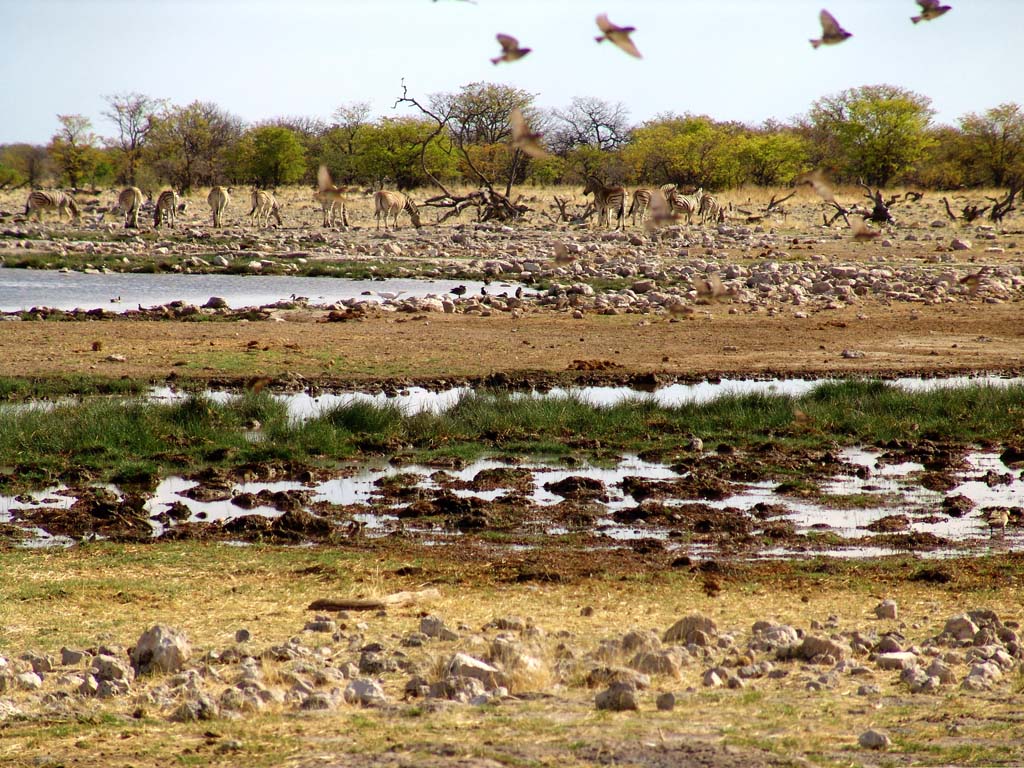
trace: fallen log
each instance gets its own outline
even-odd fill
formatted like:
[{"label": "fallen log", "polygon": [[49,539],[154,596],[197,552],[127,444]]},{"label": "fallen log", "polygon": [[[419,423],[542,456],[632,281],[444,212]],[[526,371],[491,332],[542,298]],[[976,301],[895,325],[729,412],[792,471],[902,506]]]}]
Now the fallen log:
[{"label": "fallen log", "polygon": [[379,599],[344,598],[336,599],[319,599],[312,602],[306,610],[347,611],[357,611],[382,610],[391,607],[402,607],[419,603],[429,603],[441,598],[441,592],[435,588],[429,588],[422,590],[397,592]]}]

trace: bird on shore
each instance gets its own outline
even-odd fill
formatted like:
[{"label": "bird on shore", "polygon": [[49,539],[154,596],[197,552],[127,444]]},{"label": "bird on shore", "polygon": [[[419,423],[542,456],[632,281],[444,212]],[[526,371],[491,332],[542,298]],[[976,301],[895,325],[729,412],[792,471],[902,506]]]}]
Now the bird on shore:
[{"label": "bird on shore", "polygon": [[466,294],[467,290],[466,285],[458,285],[450,290],[449,292],[454,295],[458,296],[462,296]]},{"label": "bird on shore", "polygon": [[852,34],[843,29],[832,14],[826,10],[822,9],[819,16],[822,29],[822,37],[817,39],[810,39],[812,46],[816,49],[822,45],[832,45],[840,43],[851,37]]},{"label": "bird on shore", "polygon": [[823,171],[816,169],[797,176],[794,180],[794,186],[809,185],[814,192],[826,202],[831,203],[835,202],[834,190],[828,182]]},{"label": "bird on shore", "polygon": [[513,62],[525,56],[530,53],[532,49],[520,47],[518,40],[513,36],[501,33],[499,33],[495,36],[502,48],[502,53],[497,57],[491,59],[492,64],[496,65],[503,61],[506,62]]},{"label": "bird on shore", "polygon": [[531,157],[541,158],[547,157],[549,153],[540,144],[541,133],[531,132],[520,109],[516,108],[511,111],[509,118],[512,131],[512,145]]},{"label": "bird on shore", "polygon": [[854,217],[850,219],[850,227],[853,233],[852,237],[856,241],[869,241],[880,236],[881,232],[868,228],[866,221],[866,217],[861,216],[859,217]]},{"label": "bird on shore", "polygon": [[1005,530],[1009,520],[1009,514],[1007,508],[994,508],[989,510],[986,516],[986,521],[994,533],[997,527],[1000,531],[1000,535],[1005,535]]},{"label": "bird on shore", "polygon": [[629,37],[632,32],[636,31],[634,27],[621,27],[611,22],[606,14],[601,14],[596,17],[596,23],[603,34],[595,38],[598,43],[607,40],[613,43],[628,54],[637,58],[643,57]]},{"label": "bird on shore", "polygon": [[917,24],[923,20],[929,21],[937,18],[953,8],[948,5],[941,5],[939,0],[916,0],[921,9],[921,15],[911,17],[912,23]]}]

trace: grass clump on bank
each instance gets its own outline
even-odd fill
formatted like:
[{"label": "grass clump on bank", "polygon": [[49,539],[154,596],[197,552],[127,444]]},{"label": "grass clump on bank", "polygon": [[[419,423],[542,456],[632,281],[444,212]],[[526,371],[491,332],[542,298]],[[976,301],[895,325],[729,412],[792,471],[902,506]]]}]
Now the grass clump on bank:
[{"label": "grass clump on bank", "polygon": [[354,400],[307,420],[290,419],[285,404],[266,393],[248,394],[221,404],[199,394],[173,404],[133,400],[92,399],[55,405],[52,409],[30,408],[0,410],[0,479],[6,486],[31,485],[83,473],[95,479],[134,478],[144,480],[210,465],[282,460],[323,463],[363,456],[400,454],[413,459],[444,457],[470,459],[490,454],[559,456],[582,452],[596,459],[626,452],[654,451],[665,455],[683,448],[696,436],[710,447],[724,442],[739,450],[771,442],[780,449],[821,447],[832,444],[883,444],[893,440],[933,439],[962,444],[1013,439],[1024,433],[1024,387],[983,385],[912,393],[882,382],[851,381],[822,384],[804,396],[727,394],[709,402],[666,407],[640,395],[612,405],[595,405],[577,396],[531,396],[498,392],[471,393],[440,413],[405,413],[396,405]]}]

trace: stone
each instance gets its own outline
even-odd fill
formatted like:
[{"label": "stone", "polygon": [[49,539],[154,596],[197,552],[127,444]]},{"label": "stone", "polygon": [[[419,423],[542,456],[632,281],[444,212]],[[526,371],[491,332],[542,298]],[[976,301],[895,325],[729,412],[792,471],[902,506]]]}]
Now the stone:
[{"label": "stone", "polygon": [[717,626],[712,618],[699,614],[693,614],[679,620],[666,631],[662,639],[665,643],[674,643],[706,645],[707,639],[717,637]]},{"label": "stone", "polygon": [[890,619],[894,620],[898,618],[898,607],[896,602],[890,599],[886,599],[877,605],[874,610],[877,618],[882,619]]},{"label": "stone", "polygon": [[950,249],[957,251],[964,251],[972,249],[972,243],[968,240],[960,238],[954,238],[950,244]]},{"label": "stone", "polygon": [[228,302],[221,297],[211,296],[203,306],[203,308],[212,309],[224,309],[229,307]]},{"label": "stone", "polygon": [[622,667],[599,667],[589,670],[586,679],[587,687],[594,688],[619,682],[626,683],[639,690],[647,689],[650,685],[650,676],[631,669]]},{"label": "stone", "polygon": [[916,667],[918,662],[918,657],[912,652],[903,651],[903,652],[880,653],[875,660],[879,668],[885,670],[901,670]]},{"label": "stone", "polygon": [[191,648],[183,633],[164,625],[154,625],[141,636],[131,654],[132,667],[140,674],[155,672],[171,673],[181,670],[191,655]]},{"label": "stone", "polygon": [[812,661],[824,657],[832,659],[832,664],[846,658],[849,651],[849,647],[829,638],[808,635],[797,648],[797,655],[805,660]]},{"label": "stone", "polygon": [[220,713],[218,704],[212,697],[205,693],[197,693],[192,695],[180,704],[172,714],[170,719],[175,722],[192,722],[212,720],[218,717]]},{"label": "stone", "polygon": [[43,681],[39,674],[35,672],[24,672],[15,676],[15,683],[20,690],[30,691],[38,690],[42,687]]},{"label": "stone", "polygon": [[122,681],[130,683],[135,679],[135,672],[133,667],[126,662],[116,657],[105,654],[101,654],[93,658],[91,673],[97,681],[112,680]]},{"label": "stone", "polygon": [[375,681],[367,678],[358,678],[351,681],[345,689],[343,695],[345,702],[352,704],[358,704],[365,707],[383,706],[387,704],[387,698],[381,685]]},{"label": "stone", "polygon": [[506,677],[499,669],[488,663],[460,652],[453,655],[445,666],[445,677],[466,677],[479,680],[488,690],[501,686],[507,686],[508,682]]},{"label": "stone", "polygon": [[943,630],[943,634],[948,634],[958,640],[969,640],[973,639],[979,628],[970,618],[967,614],[960,614],[950,618],[946,622]]},{"label": "stone", "polygon": [[639,710],[639,703],[636,689],[627,683],[613,683],[609,688],[597,694],[595,698],[596,707],[600,710],[619,711]]},{"label": "stone", "polygon": [[659,695],[656,700],[656,706],[659,711],[672,711],[676,705],[676,697],[672,692],[667,692]]},{"label": "stone", "polygon": [[241,628],[237,630],[236,629],[235,638],[236,643],[243,643],[247,642],[251,640],[252,636],[249,630],[244,628]]},{"label": "stone", "polygon": [[64,666],[74,666],[83,663],[89,656],[85,651],[74,650],[65,647],[61,649],[61,664]]},{"label": "stone", "polygon": [[883,732],[871,729],[859,735],[858,743],[862,748],[879,750],[887,748],[891,745],[891,739]]},{"label": "stone", "polygon": [[882,692],[879,686],[871,684],[861,684],[857,690],[857,695],[862,696],[878,695]]},{"label": "stone", "polygon": [[940,659],[934,659],[926,671],[929,676],[937,678],[943,684],[956,684],[956,676],[951,667]]},{"label": "stone", "polygon": [[658,675],[679,678],[681,674],[682,657],[679,652],[681,649],[677,648],[659,652],[639,652],[630,662],[630,666],[639,672],[650,675]]}]

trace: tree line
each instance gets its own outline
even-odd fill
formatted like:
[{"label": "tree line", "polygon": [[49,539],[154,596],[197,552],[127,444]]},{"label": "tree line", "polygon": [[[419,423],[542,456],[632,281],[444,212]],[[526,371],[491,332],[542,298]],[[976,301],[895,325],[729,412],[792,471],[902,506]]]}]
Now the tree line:
[{"label": "tree line", "polygon": [[[213,103],[199,101],[180,106],[136,92],[106,96],[104,114],[117,129],[113,136],[100,137],[88,117],[58,114],[56,131],[47,145],[19,144],[0,145],[0,189],[43,186],[100,187],[132,184],[150,192],[168,184],[184,194],[194,187],[227,184],[271,188],[295,183],[314,184],[318,165],[327,163],[336,182],[373,187],[394,186],[402,189],[433,184],[575,184],[589,173],[619,183],[697,185],[716,190],[751,184],[763,186],[787,185],[802,171],[819,167],[840,183],[861,181],[879,187],[899,184],[930,189],[1010,186],[1024,181],[1024,108],[1012,102],[960,117],[955,126],[936,124],[930,98],[889,84],[855,87],[816,100],[806,114],[787,122],[773,120],[754,126],[689,113],[661,115],[634,125],[625,105],[581,96],[562,109],[540,109],[531,93],[505,84],[471,83],[454,92],[395,100],[397,105],[418,107],[417,113],[375,117],[367,103],[344,103],[328,121],[310,117],[278,117],[250,124]],[[544,158],[527,158],[511,147],[509,114],[519,108],[551,154]]]}]

